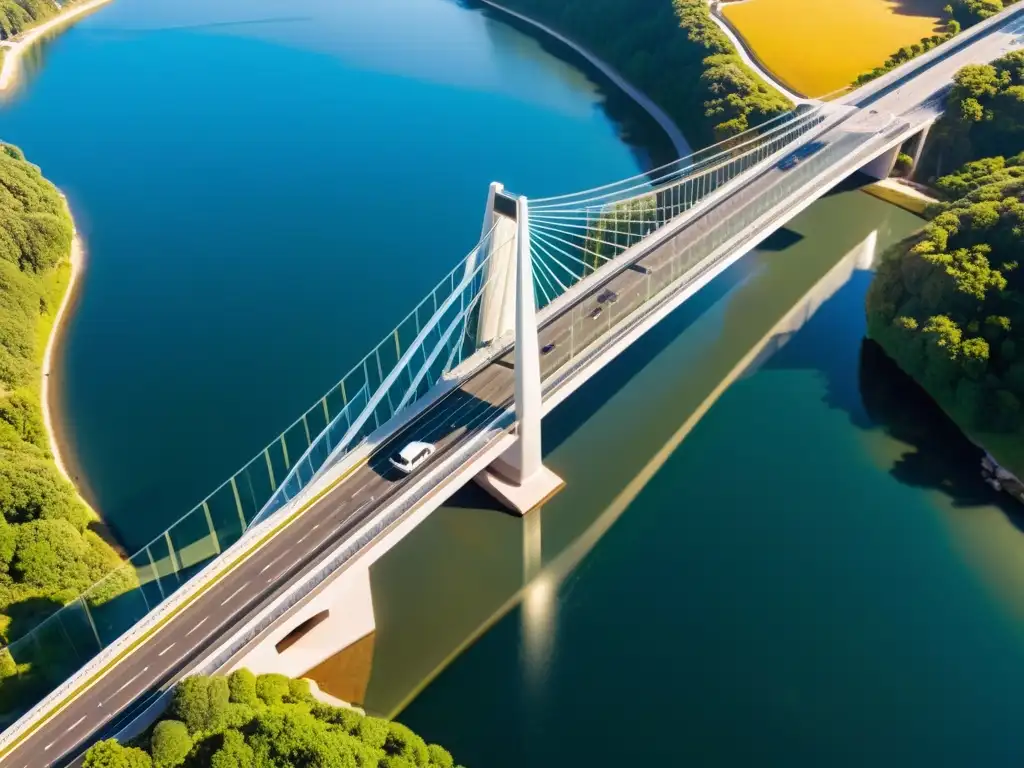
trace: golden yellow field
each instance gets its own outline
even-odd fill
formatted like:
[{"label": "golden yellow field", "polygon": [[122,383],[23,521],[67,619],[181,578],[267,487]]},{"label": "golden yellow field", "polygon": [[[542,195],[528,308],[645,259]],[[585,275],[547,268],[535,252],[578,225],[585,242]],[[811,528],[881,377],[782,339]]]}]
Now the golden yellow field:
[{"label": "golden yellow field", "polygon": [[911,44],[938,31],[939,15],[949,0],[745,0],[734,4],[722,4],[724,16],[739,32],[764,66],[781,82],[793,90],[807,96],[820,96],[846,86],[860,73],[874,68],[902,46]]}]

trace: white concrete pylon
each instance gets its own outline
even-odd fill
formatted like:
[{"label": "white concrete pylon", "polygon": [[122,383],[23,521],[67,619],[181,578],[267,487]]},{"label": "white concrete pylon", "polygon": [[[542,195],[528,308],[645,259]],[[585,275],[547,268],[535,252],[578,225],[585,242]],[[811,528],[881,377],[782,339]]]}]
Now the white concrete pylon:
[{"label": "white concrete pylon", "polygon": [[477,477],[478,482],[504,505],[522,515],[537,507],[564,485],[563,481],[543,465],[541,436],[542,396],[539,345],[530,243],[528,199],[520,197],[517,203],[516,218],[517,224],[515,278],[515,404],[518,431],[515,443],[490,467]]},{"label": "white concrete pylon", "polygon": [[[482,292],[477,329],[477,345],[482,346],[512,331],[514,327],[514,311],[516,232],[516,225],[514,220],[495,212],[495,198],[504,192],[503,184],[492,182],[489,189],[483,222],[481,238],[483,244],[481,256],[489,258],[484,269],[484,287]],[[467,262],[467,274],[471,274],[476,265],[475,260],[471,267]]]}]

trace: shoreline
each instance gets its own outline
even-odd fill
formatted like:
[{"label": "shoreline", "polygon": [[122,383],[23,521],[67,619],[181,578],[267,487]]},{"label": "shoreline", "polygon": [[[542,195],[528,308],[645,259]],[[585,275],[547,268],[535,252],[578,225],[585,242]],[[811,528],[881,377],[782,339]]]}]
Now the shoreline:
[{"label": "shoreline", "polygon": [[71,7],[44,23],[24,31],[21,35],[6,41],[4,46],[5,53],[0,71],[0,94],[7,92],[19,81],[16,76],[19,71],[20,60],[26,50],[48,32],[86,13],[112,1],[110,0],[90,0]]},{"label": "shoreline", "polygon": [[77,495],[89,510],[98,523],[103,520],[72,476],[67,467],[62,450],[61,430],[56,426],[57,420],[53,417],[58,408],[53,406],[54,389],[50,385],[54,354],[70,315],[68,310],[76,297],[85,260],[85,250],[81,236],[75,227],[69,256],[70,268],[70,275],[60,304],[54,316],[40,368],[40,404],[49,447],[55,465],[61,476],[73,486]]},{"label": "shoreline", "polygon": [[668,114],[642,91],[623,77],[620,73],[589,50],[543,23],[508,8],[492,0],[477,0],[483,5],[530,25],[571,48],[598,70],[653,118],[666,134],[681,159],[693,153],[693,149],[680,129]]}]

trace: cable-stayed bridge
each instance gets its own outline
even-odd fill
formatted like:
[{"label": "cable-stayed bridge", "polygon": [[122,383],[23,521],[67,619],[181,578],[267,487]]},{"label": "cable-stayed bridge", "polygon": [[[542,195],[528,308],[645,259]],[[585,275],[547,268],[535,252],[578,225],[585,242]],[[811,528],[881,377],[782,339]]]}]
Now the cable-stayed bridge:
[{"label": "cable-stayed bridge", "polygon": [[[578,193],[534,200],[493,183],[487,195],[480,240],[388,336],[278,438],[125,566],[5,649],[3,662],[17,671],[1,684],[24,686],[27,713],[0,736],[0,756],[11,766],[47,765],[75,755],[96,737],[140,727],[161,704],[170,685],[186,673],[245,667],[299,675],[375,628],[368,567],[465,483],[475,479],[508,507],[524,514],[575,478],[558,478],[542,465],[541,418],[683,301],[843,179],[858,171],[885,178],[905,143],[925,133],[942,109],[942,95],[960,65],[990,60],[1022,44],[1024,12],[1011,8],[836,103],[804,105],[746,133],[642,175]],[[388,456],[411,440],[432,442],[437,450],[420,470],[407,477],[389,467]],[[921,138],[909,150],[919,155]]]}]

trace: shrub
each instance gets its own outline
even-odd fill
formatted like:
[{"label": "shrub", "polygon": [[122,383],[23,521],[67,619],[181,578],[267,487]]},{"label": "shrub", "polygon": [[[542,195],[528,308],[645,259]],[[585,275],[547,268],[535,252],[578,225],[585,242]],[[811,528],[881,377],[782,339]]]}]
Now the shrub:
[{"label": "shrub", "polygon": [[390,734],[390,723],[386,720],[371,716],[366,716],[357,725],[355,735],[361,740],[368,745],[375,748],[383,748]]},{"label": "shrub", "polygon": [[429,764],[438,768],[454,768],[454,759],[449,752],[439,745],[435,744],[428,745]]},{"label": "shrub", "polygon": [[425,741],[410,729],[400,723],[392,722],[389,726],[389,732],[383,746],[384,751],[390,755],[400,756],[419,766],[426,766],[429,761],[429,753]]},{"label": "shrub", "polygon": [[289,680],[286,676],[274,673],[258,675],[256,683],[256,688],[257,696],[267,705],[277,705],[282,703],[290,691]]},{"label": "shrub", "polygon": [[257,706],[260,702],[257,692],[257,679],[254,673],[247,669],[242,669],[232,672],[228,677],[229,694],[231,703]]},{"label": "shrub", "polygon": [[152,764],[150,756],[141,749],[123,746],[114,739],[108,739],[94,744],[86,754],[83,763],[84,768],[151,768]]},{"label": "shrub", "polygon": [[185,724],[177,720],[163,720],[154,727],[151,737],[151,745],[150,752],[155,768],[174,768],[182,763],[192,747],[192,740]]}]

